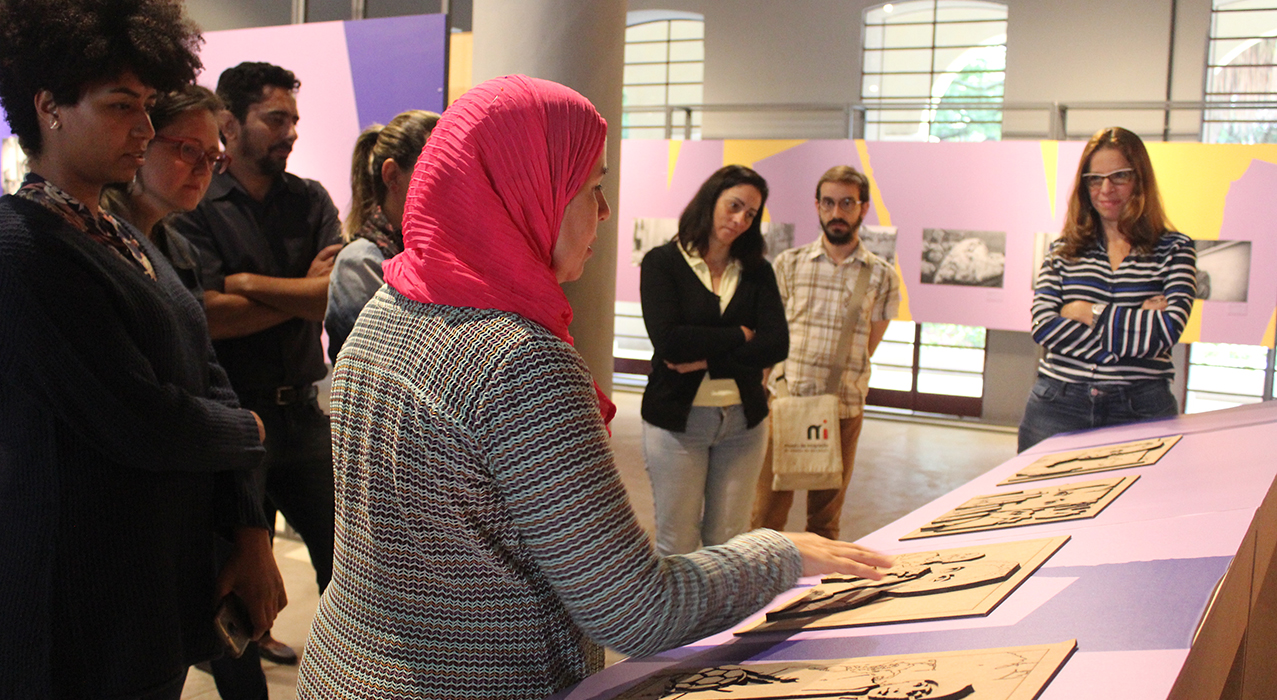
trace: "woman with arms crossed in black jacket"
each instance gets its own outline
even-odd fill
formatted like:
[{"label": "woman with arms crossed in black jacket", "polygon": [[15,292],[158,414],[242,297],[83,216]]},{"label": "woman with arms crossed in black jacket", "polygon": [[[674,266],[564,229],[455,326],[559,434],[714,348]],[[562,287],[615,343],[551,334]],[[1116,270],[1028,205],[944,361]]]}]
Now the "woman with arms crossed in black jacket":
[{"label": "woman with arms crossed in black jacket", "polygon": [[748,529],[753,492],[767,444],[767,404],[761,371],[788,356],[788,333],[784,310],[772,269],[763,257],[765,245],[759,226],[768,191],[766,181],[750,168],[733,164],[717,171],[702,186],[681,215],[677,238],[649,252],[641,265],[641,297],[645,323],[654,348],[652,372],[642,402],[644,456],[655,499],[658,553],[679,554],[722,543]]}]

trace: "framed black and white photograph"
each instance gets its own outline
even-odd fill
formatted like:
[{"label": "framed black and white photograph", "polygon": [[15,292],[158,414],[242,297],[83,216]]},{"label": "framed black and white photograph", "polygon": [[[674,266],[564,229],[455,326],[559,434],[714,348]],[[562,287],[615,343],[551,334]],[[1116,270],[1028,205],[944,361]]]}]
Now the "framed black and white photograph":
[{"label": "framed black and white photograph", "polygon": [[920,281],[927,284],[937,284],[1002,288],[1005,268],[1006,233],[1001,232],[936,229],[924,229]]},{"label": "framed black and white photograph", "polygon": [[1196,298],[1208,301],[1244,302],[1248,300],[1249,277],[1251,256],[1251,241],[1210,240],[1195,240],[1194,245],[1197,251],[1197,291]]},{"label": "framed black and white photograph", "polygon": [[778,254],[794,246],[794,223],[761,222],[760,227],[766,246],[764,256],[769,261],[773,261]]},{"label": "framed black and white photograph", "polygon": [[897,227],[891,226],[872,226],[866,225],[861,228],[859,235],[862,243],[871,252],[887,261],[893,268],[897,265]]},{"label": "framed black and white photograph", "polygon": [[671,218],[636,218],[634,222],[633,245],[630,258],[632,265],[636,267],[640,266],[644,256],[652,249],[669,241],[677,234],[679,220]]}]

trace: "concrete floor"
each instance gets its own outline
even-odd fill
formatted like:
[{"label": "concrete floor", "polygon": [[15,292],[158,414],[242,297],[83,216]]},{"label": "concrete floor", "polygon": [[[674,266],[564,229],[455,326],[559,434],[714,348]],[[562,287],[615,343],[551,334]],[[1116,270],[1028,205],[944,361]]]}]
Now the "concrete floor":
[{"label": "concrete floor", "polygon": [[[842,539],[855,540],[891,522],[1014,456],[1017,437],[1013,431],[955,424],[933,424],[902,420],[892,416],[869,416],[865,422],[859,444],[856,469],[842,519]],[[643,464],[641,445],[640,394],[617,391],[614,397],[619,409],[613,424],[613,441],[619,469],[640,524],[651,533],[654,521],[651,489]],[[274,637],[302,651],[317,602],[314,577],[304,546],[280,537],[275,545],[276,557],[286,582],[290,603],[275,622]],[[263,662],[273,700],[295,699],[296,669]],[[209,675],[192,668],[182,698],[210,700],[219,697]],[[787,528],[802,529],[805,498],[797,495]]]}]

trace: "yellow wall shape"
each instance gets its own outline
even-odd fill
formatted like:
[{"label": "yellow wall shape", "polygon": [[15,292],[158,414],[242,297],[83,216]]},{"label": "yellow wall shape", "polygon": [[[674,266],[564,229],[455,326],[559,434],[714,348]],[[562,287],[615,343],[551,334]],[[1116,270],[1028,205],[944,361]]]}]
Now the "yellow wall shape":
[{"label": "yellow wall shape", "polygon": [[672,181],[675,171],[683,142],[682,140],[668,140],[668,159],[667,182],[667,190],[672,186]]},{"label": "yellow wall shape", "polygon": [[[870,187],[872,206],[878,215],[879,225],[886,226],[891,226],[891,219],[889,211],[882,196],[882,191],[875,179],[866,141],[856,139],[855,144],[866,176],[870,183]],[[909,293],[898,261],[896,267],[896,273],[900,283],[901,299],[898,314],[894,320],[907,321],[913,321],[909,305]]]},{"label": "yellow wall shape", "polygon": [[1219,237],[1227,195],[1232,183],[1241,178],[1254,158],[1277,164],[1277,144],[1247,145],[1167,143],[1148,143],[1147,148],[1152,161],[1167,214],[1176,229],[1195,239],[1215,240]]},{"label": "yellow wall shape", "polygon": [[735,164],[744,165],[752,168],[756,162],[803,144],[806,140],[724,140],[723,145],[723,165],[730,165]]},{"label": "yellow wall shape", "polygon": [[1057,181],[1059,150],[1059,141],[1041,141],[1040,145],[1042,153],[1047,196],[1052,218],[1056,218],[1057,196]]},{"label": "yellow wall shape", "polygon": [[[723,152],[723,166],[737,164],[752,168],[756,162],[790,149],[806,142],[805,140],[725,140]],[[770,211],[764,206],[761,221],[770,223]]]}]

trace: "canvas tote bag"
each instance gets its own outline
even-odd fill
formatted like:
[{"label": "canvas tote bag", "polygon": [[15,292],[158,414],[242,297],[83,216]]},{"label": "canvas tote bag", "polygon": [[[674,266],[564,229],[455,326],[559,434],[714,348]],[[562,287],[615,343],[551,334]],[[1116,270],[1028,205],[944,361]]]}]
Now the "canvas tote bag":
[{"label": "canvas tote bag", "polygon": [[789,395],[787,382],[783,377],[776,382],[777,396],[771,403],[771,430],[773,457],[773,491],[839,489],[842,484],[843,472],[839,415],[839,391],[860,309],[870,276],[869,265],[862,264],[847,308],[848,312],[836,347],[835,358],[844,358],[843,362],[830,367],[824,393],[816,396],[798,397]]}]

